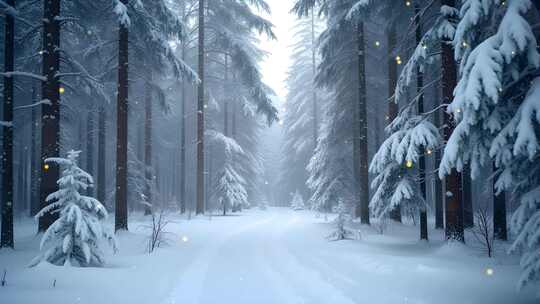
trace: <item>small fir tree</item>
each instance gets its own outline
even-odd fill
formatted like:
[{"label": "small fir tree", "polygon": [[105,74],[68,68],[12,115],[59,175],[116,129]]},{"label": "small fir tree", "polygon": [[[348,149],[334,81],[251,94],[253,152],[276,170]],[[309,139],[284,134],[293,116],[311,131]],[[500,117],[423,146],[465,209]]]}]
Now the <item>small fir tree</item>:
[{"label": "small fir tree", "polygon": [[40,250],[45,251],[33,260],[32,265],[36,265],[43,261],[58,265],[87,267],[92,266],[102,266],[105,262],[103,253],[100,247],[101,240],[107,240],[116,252],[116,245],[114,237],[103,228],[103,221],[107,216],[107,212],[104,206],[97,200],[91,197],[85,196],[79,192],[93,186],[93,178],[78,166],[77,162],[80,152],[71,150],[67,154],[67,158],[49,158],[45,160],[45,166],[56,165],[62,166],[63,170],[60,178],[57,182],[59,186],[59,190],[49,195],[46,199],[49,204],[35,216],[39,218],[49,213],[59,213],[59,218],[45,231],[40,244]]},{"label": "small fir tree", "polygon": [[350,220],[351,208],[341,200],[340,200],[336,208],[338,215],[334,222],[336,227],[336,230],[330,234],[327,238],[333,241],[336,241],[350,239],[355,239],[355,234],[352,230],[345,228],[345,224]]},{"label": "small fir tree", "polygon": [[291,208],[295,211],[304,210],[305,208],[304,200],[303,199],[301,194],[297,191],[296,191],[293,196],[293,198],[291,202]]}]

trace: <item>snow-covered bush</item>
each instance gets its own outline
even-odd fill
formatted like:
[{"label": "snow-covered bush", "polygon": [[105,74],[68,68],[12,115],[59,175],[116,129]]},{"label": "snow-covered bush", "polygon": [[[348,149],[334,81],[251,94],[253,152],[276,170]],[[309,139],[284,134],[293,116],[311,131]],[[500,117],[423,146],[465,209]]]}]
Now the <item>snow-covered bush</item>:
[{"label": "snow-covered bush", "polygon": [[76,164],[80,151],[71,150],[67,154],[67,158],[49,158],[44,161],[48,163],[53,163],[62,167],[62,172],[58,182],[59,190],[48,195],[46,202],[51,203],[36,215],[36,219],[48,213],[59,213],[59,218],[45,231],[40,244],[40,250],[45,251],[32,261],[32,265],[38,265],[42,260],[57,265],[70,265],[83,267],[88,266],[102,266],[105,262],[100,245],[104,239],[116,250],[115,238],[103,227],[103,221],[107,216],[107,212],[103,205],[96,199],[80,194],[80,190],[85,190],[93,184],[93,178]]},{"label": "snow-covered bush", "polygon": [[330,234],[327,238],[334,241],[349,239],[355,239],[357,234],[353,231],[345,227],[345,224],[350,220],[351,214],[350,206],[348,206],[341,200],[337,206],[338,215],[334,221],[336,228],[336,230]]},{"label": "snow-covered bush", "polygon": [[293,196],[293,198],[290,204],[292,209],[295,211],[304,210],[305,208],[304,200],[303,199],[301,194],[297,191],[296,191]]}]

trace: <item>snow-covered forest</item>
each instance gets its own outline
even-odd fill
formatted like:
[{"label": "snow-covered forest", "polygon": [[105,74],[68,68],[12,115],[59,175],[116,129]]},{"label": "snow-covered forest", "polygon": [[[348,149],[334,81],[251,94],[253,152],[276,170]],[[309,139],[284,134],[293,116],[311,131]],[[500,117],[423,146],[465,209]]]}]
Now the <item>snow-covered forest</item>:
[{"label": "snow-covered forest", "polygon": [[0,181],[0,303],[247,303],[290,304],[407,303],[531,304],[540,302],[540,0],[0,0],[0,99]]}]

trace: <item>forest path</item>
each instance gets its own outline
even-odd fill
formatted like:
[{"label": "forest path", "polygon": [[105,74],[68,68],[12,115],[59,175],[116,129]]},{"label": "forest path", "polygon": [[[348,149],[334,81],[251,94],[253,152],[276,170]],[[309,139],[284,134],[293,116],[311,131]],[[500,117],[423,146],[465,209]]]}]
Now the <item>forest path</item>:
[{"label": "forest path", "polygon": [[[533,303],[524,298],[520,300],[508,278],[517,276],[515,267],[506,267],[503,262],[472,256],[464,247],[451,248],[441,247],[441,242],[433,241],[429,244],[419,244],[415,239],[415,228],[398,237],[375,235],[367,228],[362,241],[330,242],[323,237],[329,234],[331,226],[322,219],[317,219],[308,211],[296,212],[281,208],[271,208],[266,211],[249,211],[244,215],[213,218],[210,225],[197,224],[198,219],[191,226],[191,239],[185,246],[190,247],[189,256],[183,257],[186,261],[175,288],[164,303],[205,304],[215,303],[236,304],[335,304],[368,303],[490,303],[494,304],[521,303]],[[489,267],[495,268],[496,274],[488,277],[484,271]]]},{"label": "forest path", "polygon": [[223,221],[223,225],[208,235],[207,246],[201,248],[196,257],[181,274],[177,287],[165,303],[191,303],[195,304],[218,303],[233,303],[237,304],[250,303],[271,304],[286,303],[326,303],[345,304],[354,303],[328,282],[317,272],[303,266],[288,249],[288,235],[293,231],[300,231],[305,223],[304,218],[288,210],[272,209],[268,211],[249,215],[250,220],[245,216],[214,217],[213,222]]}]

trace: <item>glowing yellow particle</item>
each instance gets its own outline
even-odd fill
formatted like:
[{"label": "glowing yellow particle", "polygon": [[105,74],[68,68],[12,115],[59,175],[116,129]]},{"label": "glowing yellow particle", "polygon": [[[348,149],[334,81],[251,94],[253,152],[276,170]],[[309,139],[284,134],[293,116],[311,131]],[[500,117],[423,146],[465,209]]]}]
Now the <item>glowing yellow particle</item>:
[{"label": "glowing yellow particle", "polygon": [[485,270],[485,274],[488,276],[492,276],[494,274],[494,270],[492,268],[488,268]]},{"label": "glowing yellow particle", "polygon": [[375,41],[375,46],[378,47],[380,46],[380,42],[379,41]]},{"label": "glowing yellow particle", "polygon": [[65,88],[64,87],[60,87],[59,89],[59,93],[62,94],[65,92]]},{"label": "glowing yellow particle", "polygon": [[426,153],[429,155],[430,155],[434,152],[430,149],[427,149]]},{"label": "glowing yellow particle", "polygon": [[43,168],[45,169],[43,170],[49,170],[50,166],[49,168],[49,164],[44,164]]},{"label": "glowing yellow particle", "polygon": [[406,165],[407,168],[412,168],[413,166],[413,162],[411,160],[407,160]]},{"label": "glowing yellow particle", "polygon": [[409,1],[407,1],[405,2],[406,6],[410,6],[411,4],[411,2]]},{"label": "glowing yellow particle", "polygon": [[468,45],[467,42],[463,41],[465,42],[462,42],[462,46],[465,48],[469,46]]}]

